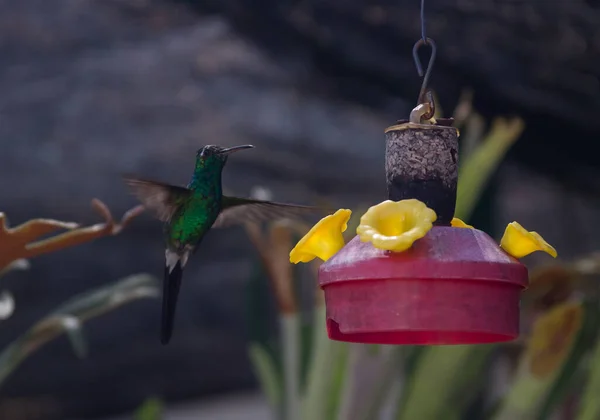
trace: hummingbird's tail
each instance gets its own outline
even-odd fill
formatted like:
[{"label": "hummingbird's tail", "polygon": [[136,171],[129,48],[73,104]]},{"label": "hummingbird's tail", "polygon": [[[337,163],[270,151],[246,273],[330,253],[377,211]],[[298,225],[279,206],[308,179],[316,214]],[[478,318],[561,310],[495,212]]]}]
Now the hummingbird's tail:
[{"label": "hummingbird's tail", "polygon": [[171,338],[173,330],[176,307],[182,279],[183,267],[187,258],[183,258],[171,251],[167,251],[167,256],[164,273],[163,288],[163,301],[162,310],[161,333],[161,343],[164,345],[168,344]]}]

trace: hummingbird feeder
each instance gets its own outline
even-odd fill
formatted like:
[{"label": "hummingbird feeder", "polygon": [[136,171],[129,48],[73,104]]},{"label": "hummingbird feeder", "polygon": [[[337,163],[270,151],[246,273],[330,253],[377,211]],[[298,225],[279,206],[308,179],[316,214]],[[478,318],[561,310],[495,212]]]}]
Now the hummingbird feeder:
[{"label": "hummingbird feeder", "polygon": [[520,292],[527,286],[528,274],[526,267],[499,247],[497,243],[483,231],[451,226],[455,209],[458,173],[458,130],[452,126],[452,119],[434,119],[434,100],[426,85],[435,53],[435,43],[425,36],[415,44],[413,51],[418,71],[422,73],[417,51],[421,45],[430,45],[432,53],[417,105],[409,118],[385,129],[386,141],[385,169],[389,201],[416,199],[435,211],[437,217],[430,230],[402,253],[375,248],[371,242],[362,242],[357,235],[319,268],[319,284],[325,293],[327,333],[332,340],[363,343],[429,345],[490,343],[508,341],[518,337]]}]

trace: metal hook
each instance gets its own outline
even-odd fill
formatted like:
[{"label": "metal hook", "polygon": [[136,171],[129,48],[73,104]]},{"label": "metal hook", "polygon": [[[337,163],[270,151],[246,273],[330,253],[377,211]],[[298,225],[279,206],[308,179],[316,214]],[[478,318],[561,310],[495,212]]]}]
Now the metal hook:
[{"label": "metal hook", "polygon": [[[423,115],[423,119],[428,119],[432,118],[435,112],[435,105],[433,101],[433,97],[431,93],[427,88],[432,69],[436,56],[436,43],[430,38],[422,38],[415,43],[413,49],[413,57],[419,76],[423,78],[417,105],[424,103],[427,95],[427,102],[431,108],[427,114]],[[427,68],[424,74],[422,65],[418,55],[418,49],[424,45],[429,45],[431,49],[431,55],[427,65]]]}]

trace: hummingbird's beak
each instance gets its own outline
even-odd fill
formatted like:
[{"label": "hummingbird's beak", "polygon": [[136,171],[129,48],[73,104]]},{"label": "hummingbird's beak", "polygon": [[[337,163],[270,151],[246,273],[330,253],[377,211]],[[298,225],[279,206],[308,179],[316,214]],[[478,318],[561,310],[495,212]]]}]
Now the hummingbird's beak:
[{"label": "hummingbird's beak", "polygon": [[235,146],[221,150],[221,154],[229,154],[240,150],[254,148],[254,147],[255,146],[247,144],[249,145],[243,145]]}]

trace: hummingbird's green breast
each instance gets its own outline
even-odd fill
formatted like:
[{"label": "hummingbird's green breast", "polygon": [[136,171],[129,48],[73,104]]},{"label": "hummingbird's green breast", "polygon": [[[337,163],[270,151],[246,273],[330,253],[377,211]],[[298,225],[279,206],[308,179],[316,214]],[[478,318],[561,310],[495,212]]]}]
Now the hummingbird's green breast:
[{"label": "hummingbird's green breast", "polygon": [[192,192],[178,207],[166,229],[168,244],[171,248],[182,250],[186,246],[195,246],[210,229],[220,212],[222,199],[221,173],[223,166],[223,161],[215,158],[208,159],[198,158],[193,175],[187,187]]},{"label": "hummingbird's green breast", "polygon": [[220,209],[220,196],[218,200],[213,197],[208,197],[201,194],[195,193],[177,210],[167,228],[167,236],[170,243],[174,248],[178,248],[188,245],[194,245],[198,243],[210,228],[218,216]]}]

